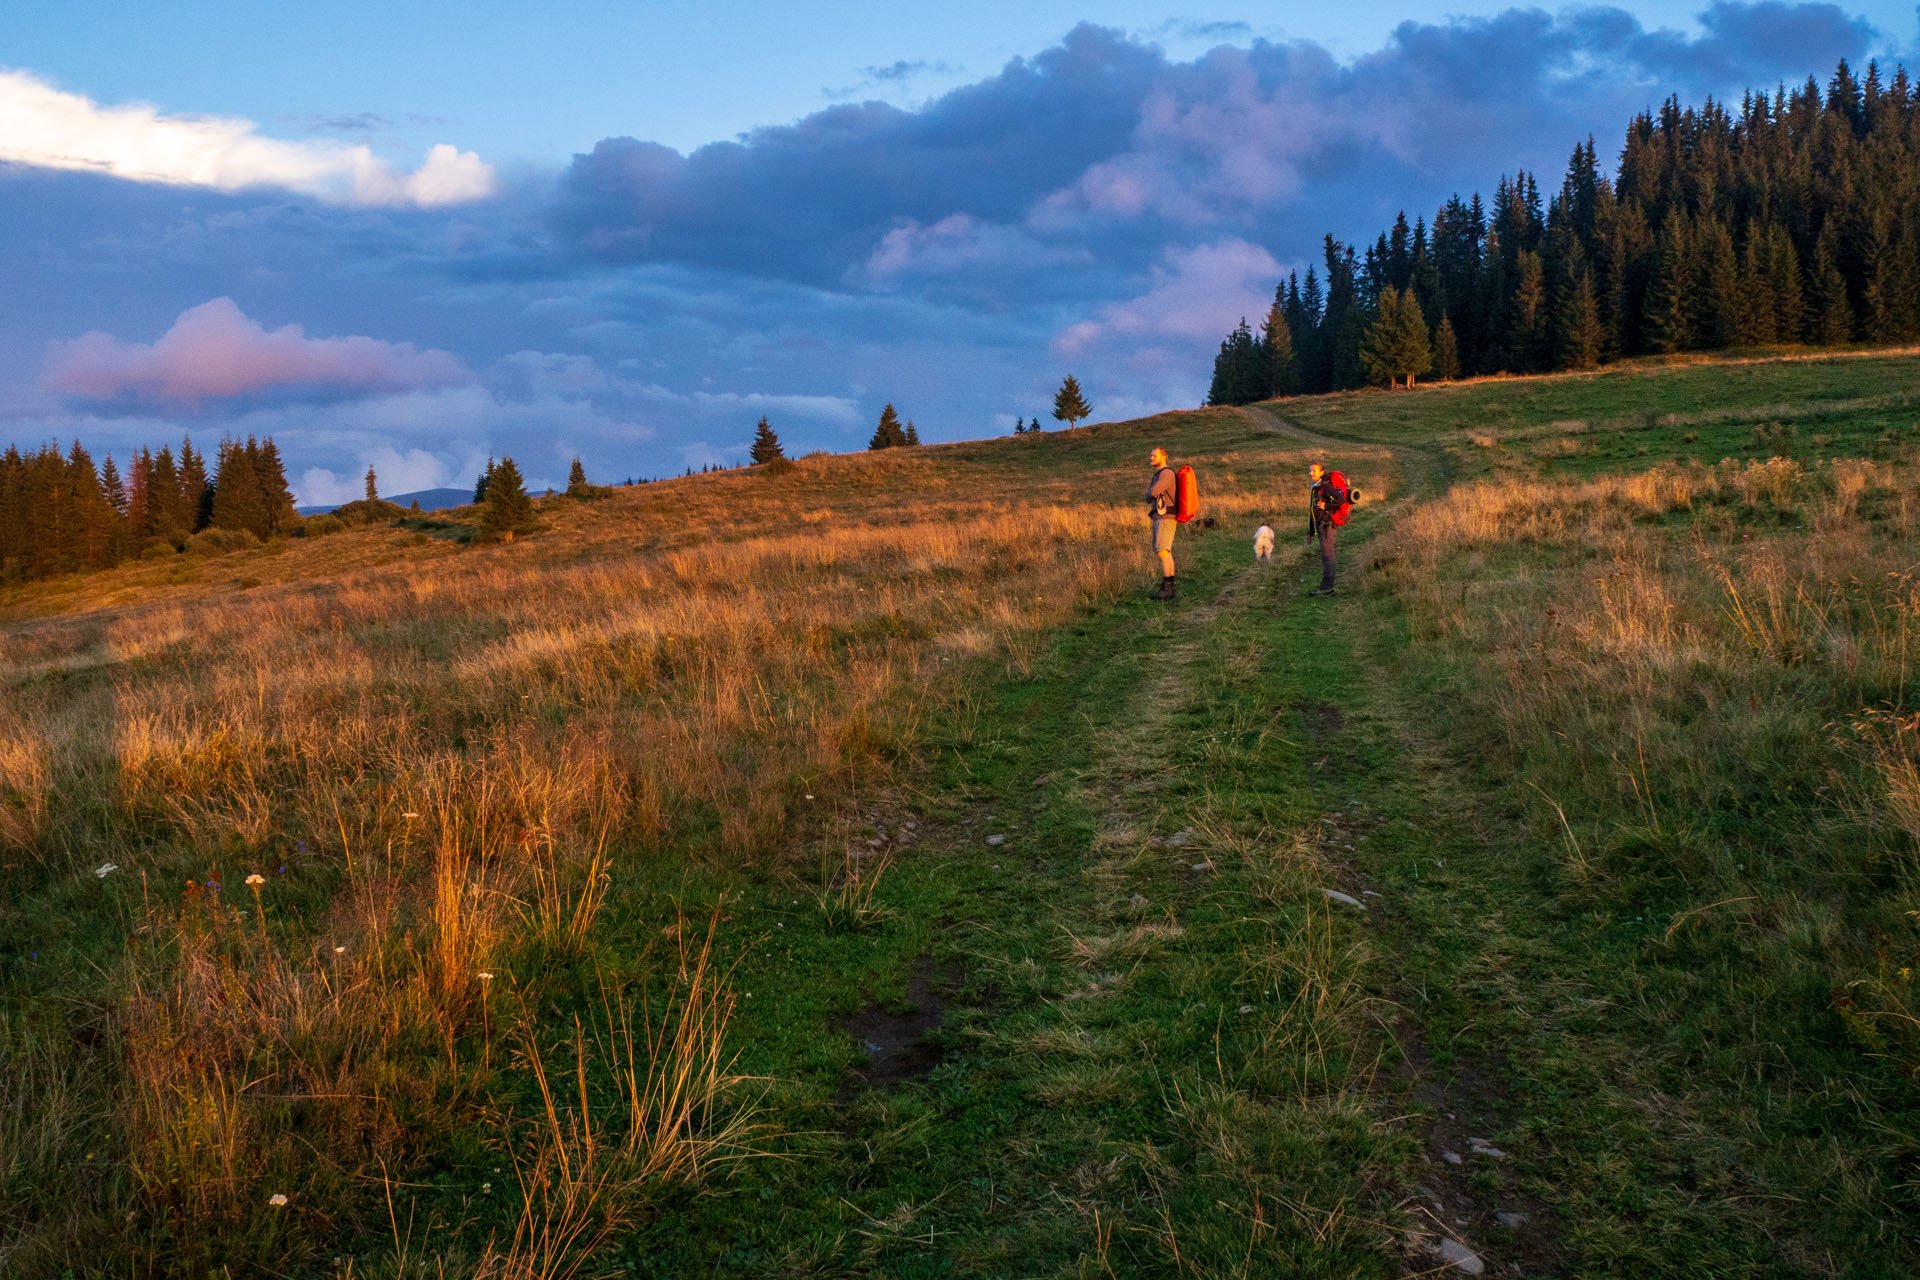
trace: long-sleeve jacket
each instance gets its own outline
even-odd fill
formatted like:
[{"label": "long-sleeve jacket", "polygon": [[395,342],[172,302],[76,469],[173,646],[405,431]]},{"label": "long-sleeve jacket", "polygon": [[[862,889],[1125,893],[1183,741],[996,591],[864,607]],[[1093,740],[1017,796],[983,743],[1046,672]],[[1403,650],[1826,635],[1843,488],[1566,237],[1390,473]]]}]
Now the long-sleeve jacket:
[{"label": "long-sleeve jacket", "polygon": [[1146,492],[1150,515],[1165,516],[1172,513],[1176,504],[1176,481],[1174,471],[1169,467],[1161,467],[1154,473]]}]

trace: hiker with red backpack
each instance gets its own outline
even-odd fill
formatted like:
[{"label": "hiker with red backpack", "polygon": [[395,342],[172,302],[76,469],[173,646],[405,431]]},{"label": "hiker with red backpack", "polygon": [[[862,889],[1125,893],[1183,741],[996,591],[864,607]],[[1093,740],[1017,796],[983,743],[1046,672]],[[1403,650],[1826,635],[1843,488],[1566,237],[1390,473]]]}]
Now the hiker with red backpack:
[{"label": "hiker with red backpack", "polygon": [[1161,564],[1163,579],[1153,598],[1170,601],[1177,597],[1177,581],[1172,549],[1174,534],[1178,524],[1190,522],[1197,511],[1197,482],[1192,466],[1182,466],[1177,473],[1170,467],[1165,449],[1156,447],[1150,453],[1149,464],[1153,471],[1146,493],[1152,527],[1152,546]]},{"label": "hiker with red backpack", "polygon": [[1349,518],[1352,502],[1358,499],[1358,491],[1350,486],[1342,472],[1326,470],[1316,462],[1310,470],[1308,539],[1319,543],[1323,572],[1320,585],[1307,594],[1314,596],[1334,595],[1335,584],[1337,531]]}]

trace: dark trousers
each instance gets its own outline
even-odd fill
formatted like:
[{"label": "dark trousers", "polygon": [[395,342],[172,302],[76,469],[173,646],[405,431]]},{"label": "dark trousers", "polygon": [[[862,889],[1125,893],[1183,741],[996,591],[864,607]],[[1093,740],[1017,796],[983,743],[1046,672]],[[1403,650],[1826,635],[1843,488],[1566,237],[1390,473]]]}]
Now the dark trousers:
[{"label": "dark trousers", "polygon": [[1318,538],[1323,571],[1320,589],[1329,590],[1335,586],[1337,528],[1329,521],[1321,523],[1318,534]]}]

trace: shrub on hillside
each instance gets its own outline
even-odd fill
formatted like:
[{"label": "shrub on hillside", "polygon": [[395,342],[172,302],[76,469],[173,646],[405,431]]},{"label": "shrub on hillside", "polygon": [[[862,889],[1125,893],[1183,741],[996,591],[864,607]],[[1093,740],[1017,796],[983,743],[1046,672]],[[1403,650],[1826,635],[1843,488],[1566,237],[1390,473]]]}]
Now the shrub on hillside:
[{"label": "shrub on hillside", "polygon": [[393,502],[378,498],[357,500],[340,506],[332,514],[346,525],[359,526],[401,519],[407,514],[406,509]]},{"label": "shrub on hillside", "polygon": [[218,555],[259,546],[261,540],[249,530],[210,527],[193,535],[188,541],[186,550],[189,555]]},{"label": "shrub on hillside", "polygon": [[172,557],[177,554],[177,550],[170,542],[163,538],[156,537],[149,540],[140,553],[140,559],[147,561],[156,561]]},{"label": "shrub on hillside", "polygon": [[346,527],[345,522],[333,514],[320,514],[305,519],[302,525],[294,530],[294,536],[314,538],[323,537],[342,532]]}]

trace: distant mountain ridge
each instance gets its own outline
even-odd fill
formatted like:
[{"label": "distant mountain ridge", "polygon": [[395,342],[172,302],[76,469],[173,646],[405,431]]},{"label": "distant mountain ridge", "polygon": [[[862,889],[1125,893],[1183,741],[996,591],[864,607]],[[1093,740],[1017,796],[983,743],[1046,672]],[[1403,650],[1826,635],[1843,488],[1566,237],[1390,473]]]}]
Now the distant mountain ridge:
[{"label": "distant mountain ridge", "polygon": [[[435,488],[396,495],[381,495],[383,499],[407,507],[417,500],[423,511],[431,511],[467,505],[472,502],[472,490],[456,488]],[[331,513],[343,504],[323,504],[297,507],[298,513],[304,516]]]}]

